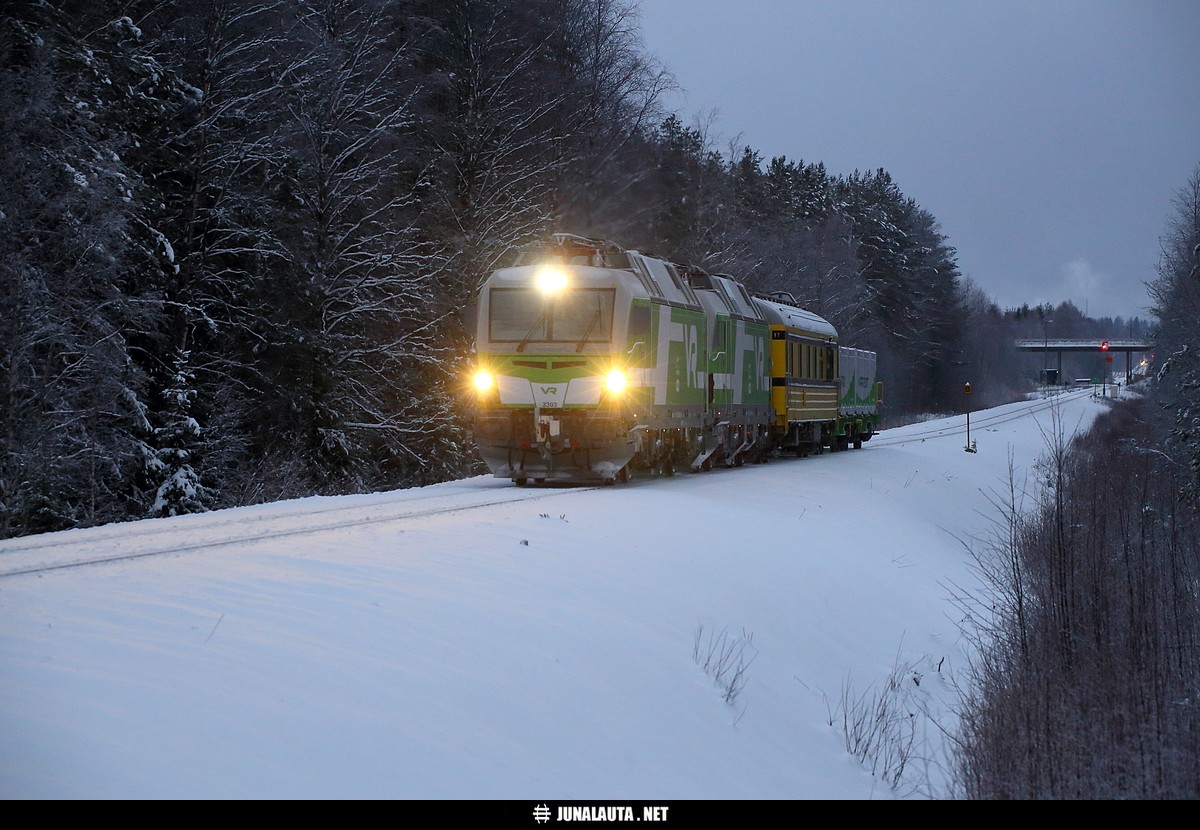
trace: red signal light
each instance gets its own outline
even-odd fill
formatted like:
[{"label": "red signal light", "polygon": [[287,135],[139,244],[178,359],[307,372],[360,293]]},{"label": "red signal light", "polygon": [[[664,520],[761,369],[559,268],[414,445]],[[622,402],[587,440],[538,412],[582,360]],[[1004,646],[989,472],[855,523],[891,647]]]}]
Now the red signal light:
[{"label": "red signal light", "polygon": [[1104,340],[1101,344],[1101,350],[1106,352],[1109,348],[1108,342]]}]

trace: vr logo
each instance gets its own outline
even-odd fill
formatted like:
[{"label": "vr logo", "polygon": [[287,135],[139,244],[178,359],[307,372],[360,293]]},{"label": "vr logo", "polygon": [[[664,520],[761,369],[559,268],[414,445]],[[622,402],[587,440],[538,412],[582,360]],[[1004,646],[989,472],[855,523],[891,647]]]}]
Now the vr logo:
[{"label": "vr logo", "polygon": [[557,387],[552,386],[550,387],[540,387],[541,391],[543,395],[557,395]]}]

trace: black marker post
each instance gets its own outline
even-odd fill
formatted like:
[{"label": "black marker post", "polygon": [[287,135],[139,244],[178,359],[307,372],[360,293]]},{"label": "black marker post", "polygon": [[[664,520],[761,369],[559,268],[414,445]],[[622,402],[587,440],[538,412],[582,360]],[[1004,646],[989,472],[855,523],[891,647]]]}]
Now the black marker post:
[{"label": "black marker post", "polygon": [[965,451],[975,453],[976,449],[972,443],[970,437],[970,395],[972,391],[971,384],[968,382],[964,384],[964,393],[967,397],[966,418],[966,445],[964,448]]}]

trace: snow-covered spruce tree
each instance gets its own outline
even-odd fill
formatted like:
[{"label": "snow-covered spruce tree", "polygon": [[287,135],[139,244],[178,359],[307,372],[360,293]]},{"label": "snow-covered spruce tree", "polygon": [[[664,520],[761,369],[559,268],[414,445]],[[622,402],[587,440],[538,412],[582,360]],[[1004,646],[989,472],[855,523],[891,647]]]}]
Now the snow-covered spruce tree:
[{"label": "snow-covered spruce tree", "polygon": [[654,170],[653,178],[639,184],[634,195],[643,204],[654,206],[654,212],[641,235],[647,238],[634,244],[673,258],[682,263],[708,267],[723,253],[723,238],[732,213],[722,207],[733,199],[722,155],[711,146],[703,130],[698,127],[688,127],[674,114],[664,119],[655,132],[649,147]]},{"label": "snow-covered spruce tree", "polygon": [[157,198],[140,167],[145,158],[140,133],[173,105],[175,90],[164,82],[160,64],[131,20],[90,4],[23,3],[6,6],[0,28],[0,151],[6,163],[0,167],[0,497],[0,533],[11,535],[106,522],[142,514],[144,493],[140,487],[149,423],[146,418],[147,352],[162,318],[156,282],[166,266],[164,250],[152,219]]},{"label": "snow-covered spruce tree", "polygon": [[803,227],[788,201],[789,194],[780,191],[778,178],[772,179],[764,170],[763,156],[757,151],[745,145],[736,155],[731,148],[726,167],[733,209],[725,204],[719,211],[728,215],[718,236],[719,254],[710,258],[708,269],[736,274],[766,290],[787,290],[775,285],[778,269],[797,265],[796,248],[792,243],[794,232]]},{"label": "snow-covered spruce tree", "polygon": [[860,343],[872,313],[857,254],[858,243],[847,215],[834,209],[834,182],[822,164],[805,164],[776,156],[762,171],[756,166],[740,165],[736,173],[743,181],[750,179],[754,183],[739,186],[743,211],[742,221],[756,229],[756,243],[745,266],[749,283],[761,292],[784,291],[805,307],[832,321],[845,342]]},{"label": "snow-covered spruce tree", "polygon": [[958,323],[963,314],[956,254],[940,231],[933,216],[903,195],[887,171],[881,169],[864,174],[854,173],[839,185],[838,199],[851,221],[871,313],[873,334],[866,342],[880,353],[880,373],[886,377],[890,405],[901,411],[938,405],[953,383],[945,375],[946,363],[960,351]]},{"label": "snow-covered spruce tree", "polygon": [[[908,205],[906,231],[912,253],[909,258],[911,273],[910,289],[912,346],[911,358],[919,374],[918,403],[943,408],[953,407],[960,401],[963,382],[972,379],[959,366],[962,356],[966,311],[956,250],[950,245],[935,217],[909,200]],[[969,371],[980,371],[986,367],[970,367]]]},{"label": "snow-covered spruce tree", "polygon": [[177,353],[171,374],[172,380],[162,392],[163,402],[159,416],[162,422],[153,429],[154,452],[147,460],[147,468],[152,480],[158,482],[149,515],[155,517],[171,516],[204,511],[212,497],[208,489],[204,486],[191,461],[200,442],[201,432],[200,426],[191,414],[197,393],[189,364],[189,354],[185,351]]},{"label": "snow-covered spruce tree", "polygon": [[[189,415],[202,429],[190,449],[189,462],[195,473],[210,482],[213,507],[292,495],[293,468],[287,463],[277,464],[257,440],[272,429],[258,424],[274,398],[261,367],[264,354],[274,340],[275,298],[263,288],[287,263],[277,231],[286,221],[275,206],[274,192],[288,154],[276,139],[275,107],[279,98],[277,48],[281,40],[280,3],[275,0],[215,0],[201,4],[168,2],[155,5],[145,24],[149,36],[157,37],[184,84],[184,106],[152,134],[161,148],[160,178],[165,192],[159,228],[175,254],[163,288],[168,314],[154,372],[154,401],[167,407],[155,421],[170,420],[181,379],[191,383]],[[176,371],[177,355],[187,352],[189,372],[182,376]]]},{"label": "snow-covered spruce tree", "polygon": [[1200,164],[1175,196],[1166,231],[1161,239],[1161,257],[1157,268],[1158,278],[1147,285],[1155,303],[1154,312],[1158,319],[1156,352],[1162,362],[1156,377],[1155,398],[1162,408],[1168,433],[1167,452],[1188,471],[1184,489],[1193,502],[1200,497]]}]

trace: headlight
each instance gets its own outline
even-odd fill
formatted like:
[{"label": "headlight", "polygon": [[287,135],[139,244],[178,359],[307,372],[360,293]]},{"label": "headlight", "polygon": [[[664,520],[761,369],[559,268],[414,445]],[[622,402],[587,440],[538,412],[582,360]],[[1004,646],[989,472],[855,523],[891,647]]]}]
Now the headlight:
[{"label": "headlight", "polygon": [[568,281],[566,272],[560,268],[548,265],[543,267],[538,273],[536,279],[538,287],[544,294],[552,294],[562,291],[566,286]]},{"label": "headlight", "polygon": [[473,380],[476,390],[482,394],[488,391],[494,386],[494,379],[493,375],[485,370],[480,370],[475,375]]},{"label": "headlight", "polygon": [[614,369],[609,372],[605,379],[605,387],[610,393],[619,394],[624,391],[626,384],[626,377],[624,372],[618,369]]}]

